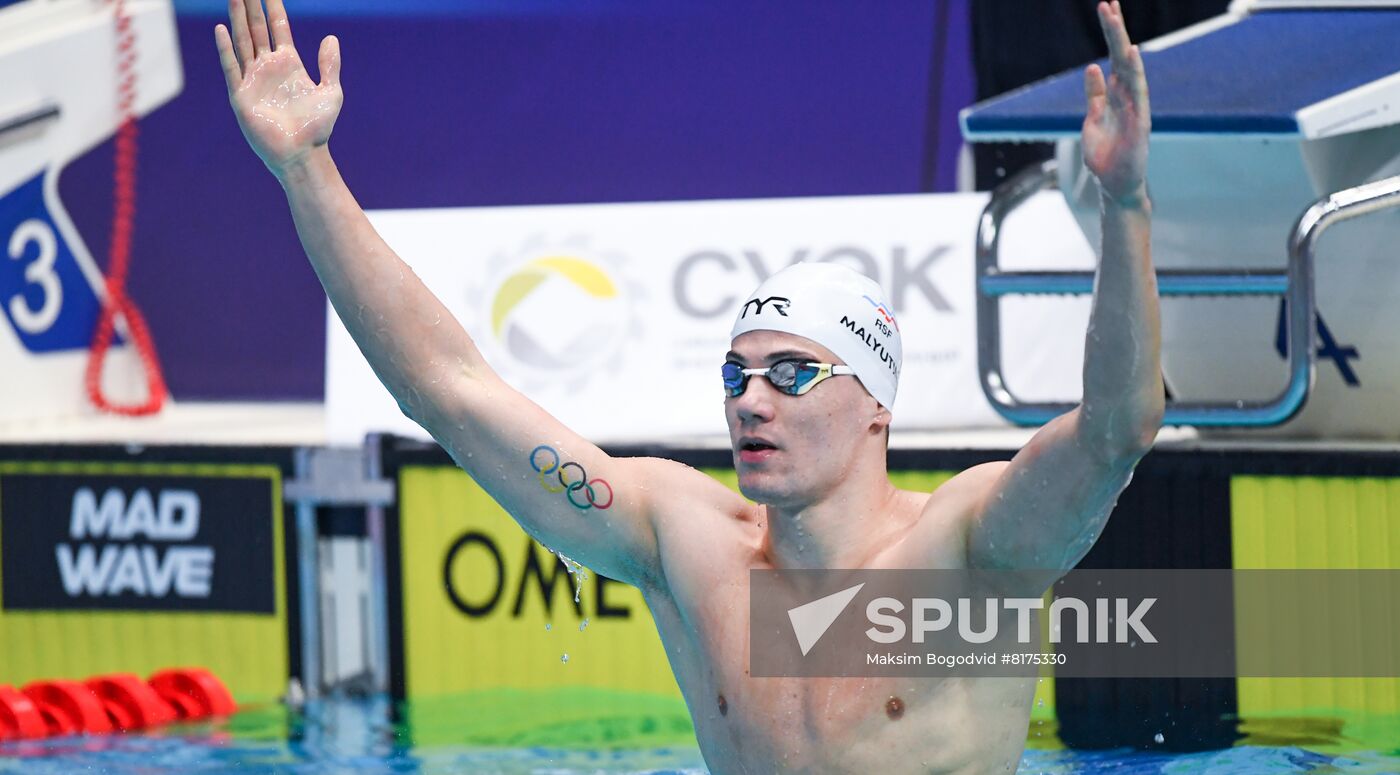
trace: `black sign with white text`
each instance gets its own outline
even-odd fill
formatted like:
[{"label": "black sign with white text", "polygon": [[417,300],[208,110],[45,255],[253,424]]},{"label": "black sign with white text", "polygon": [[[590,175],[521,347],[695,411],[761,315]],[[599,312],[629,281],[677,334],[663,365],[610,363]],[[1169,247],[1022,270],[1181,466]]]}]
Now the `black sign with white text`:
[{"label": "black sign with white text", "polygon": [[0,602],[4,610],[58,610],[201,611],[275,613],[273,480],[265,477],[8,473],[0,475]]}]

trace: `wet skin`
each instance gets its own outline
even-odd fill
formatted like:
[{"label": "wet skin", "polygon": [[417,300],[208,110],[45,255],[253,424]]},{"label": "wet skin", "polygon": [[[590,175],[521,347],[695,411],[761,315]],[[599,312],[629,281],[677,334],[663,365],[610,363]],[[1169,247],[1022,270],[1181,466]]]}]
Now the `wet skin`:
[{"label": "wet skin", "polygon": [[[832,377],[801,397],[781,394],[761,378],[751,378],[744,395],[726,400],[736,467],[744,495],[769,502],[765,506],[716,490],[668,500],[656,517],[663,584],[641,586],[692,714],[707,763],[714,772],[1013,772],[1024,744],[1035,681],[1022,679],[756,678],[749,677],[749,570],[785,567],[896,568],[966,568],[965,528],[978,492],[996,478],[1005,462],[967,470],[932,494],[897,490],[886,479],[870,487],[866,461],[873,455],[883,471],[884,428],[889,417],[854,377]],[[748,366],[765,366],[784,358],[840,363],[831,352],[807,338],[758,330],[735,339],[732,355]],[[760,452],[746,451],[740,440],[758,438],[773,445]]]},{"label": "wet skin", "polygon": [[[1082,405],[1046,424],[1011,461],[985,464],[962,472],[931,494],[896,490],[884,469],[889,414],[853,376],[833,376],[802,397],[781,394],[762,378],[752,378],[745,394],[724,401],[742,497],[700,472],[666,459],[613,457],[570,430],[500,379],[450,312],[377,234],[338,172],[327,145],[342,103],[339,42],[322,40],[318,83],[304,71],[281,0],[229,1],[230,27],[217,26],[215,39],[232,109],[251,148],[281,183],[306,254],[338,315],[383,384],[413,418],[532,536],[597,571],[640,588],[655,619],[707,763],[714,773],[1010,772],[1015,769],[1026,733],[1034,682],[1017,679],[760,679],[749,676],[749,570],[757,568],[1011,568],[1048,570],[1039,589],[1015,590],[1016,596],[1039,595],[1057,574],[1074,566],[1097,538],[1134,465],[1151,446],[1162,415],[1157,298],[1149,245],[1150,204],[1144,191],[1148,113],[1141,57],[1129,43],[1117,3],[1098,7],[1113,61],[1113,77],[1087,67],[1084,161],[1101,183],[1103,210],[1102,254],[1086,349]],[[531,458],[540,444],[608,483],[615,499],[587,519],[556,490],[542,489]],[[753,368],[787,357],[841,363],[818,343],[788,335],[755,330],[733,340],[731,357]],[[637,391],[665,390],[663,384],[622,386]]]}]

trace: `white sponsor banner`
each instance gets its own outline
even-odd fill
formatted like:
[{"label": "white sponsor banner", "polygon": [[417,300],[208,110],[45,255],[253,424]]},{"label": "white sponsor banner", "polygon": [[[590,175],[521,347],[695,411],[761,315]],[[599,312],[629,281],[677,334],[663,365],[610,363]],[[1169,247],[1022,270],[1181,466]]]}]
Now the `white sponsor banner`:
[{"label": "white sponsor banner", "polygon": [[[973,285],[975,232],[986,194],[931,195],[383,211],[369,213],[373,225],[463,324],[492,366],[509,382],[577,432],[598,442],[661,442],[726,432],[719,372],[739,306],[763,278],[795,261],[830,261],[849,265],[881,282],[900,322],[904,349],[902,378],[893,414],[895,430],[985,427],[1005,424],[986,402],[978,383]],[[1088,298],[1071,299],[1016,299],[1003,302],[1003,358],[1009,384],[1023,399],[1078,399]],[[328,436],[333,443],[358,443],[368,431],[385,431],[427,438],[397,407],[331,311],[328,336],[327,387]],[[1008,220],[1002,240],[1003,267],[1091,269],[1094,254],[1059,196],[1049,192],[1030,201]]]}]

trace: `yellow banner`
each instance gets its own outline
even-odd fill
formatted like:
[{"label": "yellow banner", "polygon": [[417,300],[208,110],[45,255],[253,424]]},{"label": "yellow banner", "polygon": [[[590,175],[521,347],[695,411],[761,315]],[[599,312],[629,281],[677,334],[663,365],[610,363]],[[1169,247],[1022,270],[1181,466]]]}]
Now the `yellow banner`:
[{"label": "yellow banner", "polygon": [[[1400,568],[1400,479],[1350,477],[1236,476],[1231,479],[1232,563],[1236,569],[1375,569]],[[1240,716],[1254,718],[1276,715],[1345,717],[1349,714],[1400,714],[1400,679],[1343,677],[1335,678],[1241,678],[1237,680]],[[1376,621],[1374,627],[1389,628],[1400,648],[1400,614],[1393,614],[1388,621]],[[1237,606],[1236,618],[1264,615]]]},{"label": "yellow banner", "polygon": [[[44,462],[0,462],[0,580],[0,602],[0,684],[22,685],[33,680],[56,678],[80,680],[105,673],[130,672],[145,676],[161,668],[199,666],[214,672],[241,702],[270,701],[285,693],[288,671],[281,471],[276,466],[241,464],[54,463]],[[254,566],[271,577],[250,578]]]},{"label": "yellow banner", "polygon": [[581,583],[513,521],[510,516],[461,470],[447,467],[405,467],[399,479],[406,686],[408,698],[493,689],[593,687],[677,698],[681,697],[649,613],[638,589],[588,572]]}]

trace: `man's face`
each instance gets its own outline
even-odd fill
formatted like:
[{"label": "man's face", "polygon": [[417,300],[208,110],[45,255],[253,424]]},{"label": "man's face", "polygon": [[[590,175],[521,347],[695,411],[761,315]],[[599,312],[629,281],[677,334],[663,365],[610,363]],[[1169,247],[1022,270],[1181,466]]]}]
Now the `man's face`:
[{"label": "man's face", "polygon": [[[845,477],[852,455],[862,454],[879,416],[888,416],[854,376],[831,376],[803,395],[795,396],[780,392],[763,376],[750,376],[744,394],[724,399],[739,487],[745,496],[762,504],[800,506],[837,487]],[[734,339],[728,359],[748,368],[763,368],[785,360],[837,364],[842,363],[831,351],[804,337],[773,331],[750,331]]]}]

